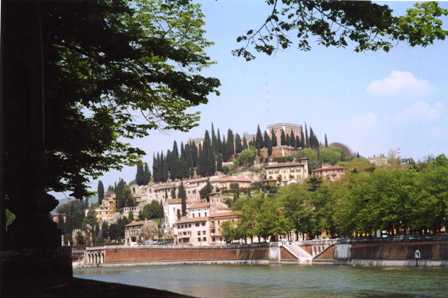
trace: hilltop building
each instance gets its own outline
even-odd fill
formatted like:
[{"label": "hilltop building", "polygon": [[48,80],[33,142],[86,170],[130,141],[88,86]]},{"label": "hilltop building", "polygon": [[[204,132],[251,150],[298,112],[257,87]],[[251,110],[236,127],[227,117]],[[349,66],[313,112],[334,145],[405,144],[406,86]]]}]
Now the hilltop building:
[{"label": "hilltop building", "polygon": [[270,182],[276,182],[277,185],[283,186],[294,183],[302,183],[309,177],[308,166],[308,158],[302,158],[297,161],[292,162],[274,163],[270,163],[264,167],[265,177],[265,181]]},{"label": "hilltop building", "polygon": [[111,192],[107,192],[100,206],[97,208],[95,210],[98,222],[102,222],[104,221],[109,222],[114,221],[116,216],[117,211],[116,204],[116,197],[115,193]]},{"label": "hilltop building", "polygon": [[134,221],[130,223],[125,226],[125,244],[129,246],[136,245],[143,242],[147,240],[154,240],[158,238],[158,228],[157,223],[151,220],[147,220],[143,221]]},{"label": "hilltop building", "polygon": [[331,181],[336,181],[340,179],[344,176],[346,170],[342,167],[338,166],[327,165],[325,165],[321,167],[314,170],[313,169],[313,174],[315,177],[327,179]]},{"label": "hilltop building", "polygon": [[270,138],[271,136],[272,138],[272,132],[273,130],[276,137],[277,142],[277,146],[281,146],[281,135],[282,131],[287,135],[291,135],[291,132],[296,137],[297,137],[301,138],[302,134],[302,129],[303,129],[301,125],[289,123],[278,123],[270,125],[269,125],[266,130]]}]

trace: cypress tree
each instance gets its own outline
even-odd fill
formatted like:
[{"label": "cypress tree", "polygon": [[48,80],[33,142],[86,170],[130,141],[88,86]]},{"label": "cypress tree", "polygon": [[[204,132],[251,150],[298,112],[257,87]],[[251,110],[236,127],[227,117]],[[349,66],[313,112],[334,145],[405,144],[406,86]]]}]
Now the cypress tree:
[{"label": "cypress tree", "polygon": [[319,141],[316,136],[312,128],[310,126],[310,135],[309,137],[310,139],[309,143],[311,148],[319,148]]},{"label": "cypress tree", "polygon": [[277,137],[274,131],[274,129],[272,129],[271,132],[271,138],[272,146],[274,147],[278,145],[277,142]]},{"label": "cypress tree", "polygon": [[144,184],[144,174],[143,163],[140,159],[137,163],[136,173],[135,182],[139,186]]},{"label": "cypress tree", "polygon": [[218,153],[224,154],[223,153],[222,143],[220,131],[218,128],[217,133],[217,143],[216,145],[217,149],[216,149]]},{"label": "cypress tree", "polygon": [[228,158],[226,159],[229,160],[230,160],[234,154],[235,153],[234,136],[233,131],[230,129],[228,129],[227,136],[226,153]]},{"label": "cypress tree", "polygon": [[305,138],[303,129],[301,129],[300,134],[300,143],[302,148],[305,148],[306,143],[306,139]]},{"label": "cypress tree", "polygon": [[325,143],[325,147],[329,147],[328,146],[327,134],[325,134],[324,139],[325,137],[324,141]]},{"label": "cypress tree", "polygon": [[295,135],[293,131],[291,131],[290,136],[290,141],[289,146],[296,148],[297,146],[296,144],[296,140]]},{"label": "cypress tree", "polygon": [[246,136],[243,136],[242,145],[242,150],[244,150],[248,148],[248,144]]},{"label": "cypress tree", "polygon": [[223,160],[222,156],[219,152],[216,158],[216,170],[222,172],[223,168],[223,164],[222,166]]},{"label": "cypress tree", "polygon": [[263,136],[261,132],[260,126],[258,124],[257,129],[255,140],[255,145],[256,149],[261,149],[263,146]]},{"label": "cypress tree", "polygon": [[265,130],[264,135],[264,144],[267,149],[268,153],[268,156],[271,156],[272,154],[272,141],[267,132]]},{"label": "cypress tree", "polygon": [[297,135],[295,137],[295,146],[296,144],[295,148],[298,149],[296,148],[301,148],[304,146],[302,146],[300,137]]},{"label": "cypress tree", "polygon": [[242,146],[242,141],[240,135],[237,133],[235,136],[235,152],[236,154],[240,153],[243,149],[242,148],[243,144]]},{"label": "cypress tree", "polygon": [[151,172],[150,172],[148,164],[145,161],[144,166],[144,171],[143,169],[144,178],[144,182],[143,180],[144,185],[147,185],[151,180]]},{"label": "cypress tree", "polygon": [[306,123],[305,124],[305,143],[306,147],[310,147],[310,142],[308,130]]},{"label": "cypress tree", "polygon": [[158,155],[153,155],[153,172],[154,182],[159,182],[160,180],[159,163],[159,153],[156,154]]},{"label": "cypress tree", "polygon": [[161,176],[161,182],[165,182],[168,180],[169,174],[167,160],[162,152],[160,156],[160,160]]},{"label": "cypress tree", "polygon": [[104,186],[101,180],[99,180],[98,183],[97,189],[98,203],[101,204],[103,199],[104,199]]},{"label": "cypress tree", "polygon": [[287,145],[287,138],[285,134],[285,132],[283,129],[281,132],[281,144],[279,145],[283,145],[281,146]]},{"label": "cypress tree", "polygon": [[221,148],[220,152],[221,152],[224,161],[229,161],[230,158],[230,154],[228,154],[227,149],[227,142],[226,137],[223,136],[223,137],[220,148]]},{"label": "cypress tree", "polygon": [[183,183],[181,183],[178,190],[178,195],[181,200],[181,202],[182,216],[186,216],[186,204],[187,196]]}]

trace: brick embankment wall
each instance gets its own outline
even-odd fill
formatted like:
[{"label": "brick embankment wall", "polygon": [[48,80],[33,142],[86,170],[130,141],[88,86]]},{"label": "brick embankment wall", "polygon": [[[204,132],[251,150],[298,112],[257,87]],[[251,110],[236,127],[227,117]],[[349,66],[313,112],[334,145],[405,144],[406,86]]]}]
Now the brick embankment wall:
[{"label": "brick embankment wall", "polygon": [[335,245],[332,245],[327,248],[319,255],[312,261],[314,262],[323,262],[334,261],[335,259]]},{"label": "brick embankment wall", "polygon": [[293,262],[297,263],[297,258],[289,252],[286,248],[282,247],[281,248],[281,252],[280,250],[281,256],[281,261],[284,262]]},{"label": "brick embankment wall", "polygon": [[197,262],[242,261],[250,261],[269,260],[269,247],[245,248],[216,248],[208,247],[206,248],[106,248],[104,264],[143,263],[172,262]]},{"label": "brick embankment wall", "polygon": [[353,242],[351,246],[351,259],[387,260],[414,260],[414,254],[416,250],[420,250],[421,254],[421,260],[428,260],[439,261],[448,260],[448,241],[408,241],[404,242],[392,241],[394,242],[378,241],[380,242],[361,243]]},{"label": "brick embankment wall", "polygon": [[303,244],[305,245],[301,245],[302,250],[303,249],[311,255],[312,253],[312,245],[310,244]]}]

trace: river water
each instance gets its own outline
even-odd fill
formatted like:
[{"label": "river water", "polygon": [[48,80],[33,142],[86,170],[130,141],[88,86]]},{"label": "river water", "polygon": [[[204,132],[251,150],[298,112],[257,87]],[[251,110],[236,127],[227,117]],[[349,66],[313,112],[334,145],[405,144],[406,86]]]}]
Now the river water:
[{"label": "river water", "polygon": [[448,297],[448,269],[406,268],[374,268],[322,265],[309,266],[287,265],[165,265],[161,266],[145,266],[106,268],[75,269],[75,277],[136,285],[146,287],[162,289],[198,297],[345,297]]}]

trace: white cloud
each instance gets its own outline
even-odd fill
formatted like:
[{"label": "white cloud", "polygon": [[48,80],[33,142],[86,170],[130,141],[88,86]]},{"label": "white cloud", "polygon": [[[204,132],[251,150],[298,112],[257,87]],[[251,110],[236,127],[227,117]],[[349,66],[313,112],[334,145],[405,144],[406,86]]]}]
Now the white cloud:
[{"label": "white cloud", "polygon": [[399,125],[413,123],[433,122],[439,120],[446,111],[445,105],[441,102],[430,103],[423,101],[417,101],[402,110],[390,115],[386,117],[394,124],[398,124]]},{"label": "white cloud", "polygon": [[413,73],[404,71],[392,71],[386,78],[379,80],[374,80],[368,84],[367,91],[372,94],[382,96],[398,96],[402,95],[409,96],[414,96],[419,97],[428,95],[431,91],[432,87],[429,81],[419,79],[415,77]]}]

